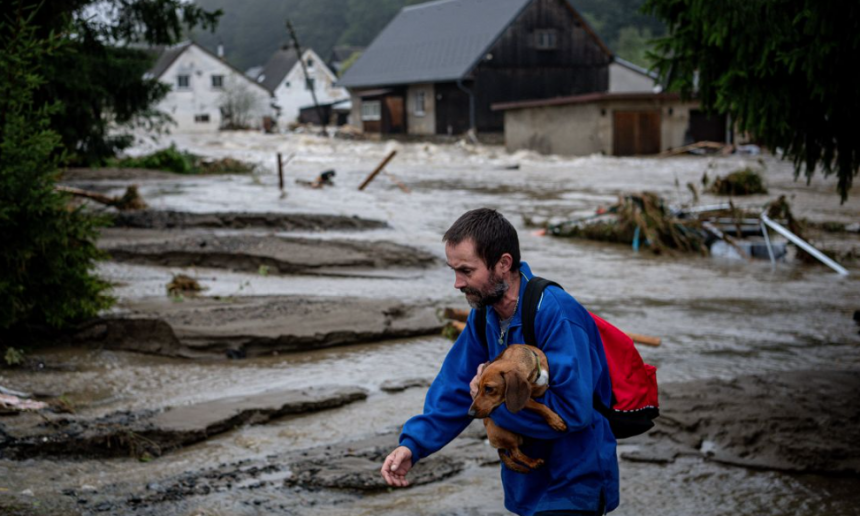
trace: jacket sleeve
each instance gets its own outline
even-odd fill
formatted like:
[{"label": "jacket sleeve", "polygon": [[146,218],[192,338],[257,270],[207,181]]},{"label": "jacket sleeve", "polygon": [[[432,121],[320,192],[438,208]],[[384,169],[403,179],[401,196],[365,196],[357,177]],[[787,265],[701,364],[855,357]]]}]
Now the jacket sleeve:
[{"label": "jacket sleeve", "polygon": [[[544,300],[542,309],[537,313],[535,328],[538,345],[546,354],[550,369],[549,388],[543,396],[535,400],[549,407],[565,421],[568,433],[583,430],[591,424],[594,410],[593,405],[594,379],[600,376],[602,366],[587,333],[575,318],[579,311],[588,315],[580,306],[573,311],[573,320],[561,310],[558,300]],[[530,410],[523,410],[513,415],[503,403],[490,414],[496,424],[515,433],[538,439],[550,440],[559,438],[564,434],[551,429],[543,418]]]},{"label": "jacket sleeve", "polygon": [[473,420],[467,413],[472,401],[469,389],[469,383],[475,375],[480,364],[488,360],[488,350],[476,336],[473,317],[486,315],[482,311],[472,310],[466,327],[452,347],[444,361],[441,369],[426,395],[423,414],[413,417],[404,425],[400,438],[400,444],[409,448],[412,452],[413,463],[439,450],[460,434]]}]

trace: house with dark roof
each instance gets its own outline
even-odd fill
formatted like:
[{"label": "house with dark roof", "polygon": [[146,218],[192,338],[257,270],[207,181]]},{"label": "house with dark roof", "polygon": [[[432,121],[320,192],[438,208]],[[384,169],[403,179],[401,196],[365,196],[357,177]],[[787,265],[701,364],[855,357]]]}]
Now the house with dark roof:
[{"label": "house with dark roof", "polygon": [[171,87],[171,91],[155,108],[169,114],[176,124],[175,130],[181,132],[213,132],[223,128],[251,127],[256,128],[262,127],[264,118],[271,114],[270,95],[267,90],[228,63],[223,57],[223,47],[219,47],[218,55],[193,42],[189,41],[174,46],[161,49],[158,59],[145,76],[155,78]]},{"label": "house with dark roof", "polygon": [[317,102],[322,106],[327,106],[348,101],[349,95],[345,88],[335,86],[336,76],[312,49],[303,50],[304,70],[295,49],[291,47],[283,47],[272,55],[257,78],[258,83],[271,93],[277,118],[282,125],[297,122],[302,109],[315,107],[311,89],[316,94]]},{"label": "house with dark roof", "polygon": [[337,83],[350,90],[353,105],[352,120],[366,132],[422,134],[460,134],[473,127],[479,132],[502,132],[504,125],[504,113],[490,109],[492,104],[603,92],[609,89],[609,67],[614,55],[567,0],[441,0],[403,8]]}]

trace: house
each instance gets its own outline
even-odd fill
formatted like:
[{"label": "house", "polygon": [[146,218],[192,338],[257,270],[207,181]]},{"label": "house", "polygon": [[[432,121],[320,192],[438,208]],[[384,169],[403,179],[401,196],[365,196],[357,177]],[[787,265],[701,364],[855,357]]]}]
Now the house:
[{"label": "house", "polygon": [[657,81],[657,74],[616,56],[609,66],[609,86],[608,91],[611,93],[632,93],[659,92],[661,88]]},{"label": "house", "polygon": [[406,7],[386,26],[361,56],[344,74],[338,84],[349,89],[352,100],[352,123],[369,133],[430,135],[435,134],[461,134],[473,127],[480,132],[502,132],[505,121],[504,112],[491,110],[491,105],[498,103],[605,92],[609,87],[609,66],[614,56],[567,0],[440,0]]},{"label": "house", "polygon": [[329,105],[335,102],[349,99],[349,95],[346,89],[335,86],[336,77],[323,61],[311,48],[303,51],[304,70],[295,50],[291,48],[281,48],[272,55],[257,79],[258,83],[271,93],[279,124],[297,123],[301,108],[315,106],[311,90],[316,94],[317,102],[321,105]]},{"label": "house", "polygon": [[257,128],[262,126],[264,117],[270,114],[270,96],[267,90],[227,63],[223,57],[223,47],[219,46],[218,56],[194,42],[189,41],[162,50],[154,66],[144,75],[171,86],[171,90],[155,108],[173,117],[177,132],[214,132],[224,128],[252,127]]},{"label": "house", "polygon": [[333,48],[329,56],[328,65],[333,72],[338,75],[341,75],[344,64],[351,60],[353,60],[364,52],[365,47],[348,45],[338,45]]},{"label": "house", "polygon": [[727,129],[725,117],[706,117],[695,100],[682,100],[677,94],[646,92],[606,92],[549,99],[495,104],[492,108],[505,116],[505,144],[509,151],[528,149],[542,153],[575,156],[598,154],[625,156],[654,154],[694,142],[705,140],[727,142]]}]

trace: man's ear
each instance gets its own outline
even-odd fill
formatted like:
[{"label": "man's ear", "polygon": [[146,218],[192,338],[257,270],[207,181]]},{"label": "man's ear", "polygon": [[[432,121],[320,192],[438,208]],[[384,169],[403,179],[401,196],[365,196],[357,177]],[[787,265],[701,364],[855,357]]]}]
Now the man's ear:
[{"label": "man's ear", "polygon": [[495,267],[495,271],[497,275],[501,275],[510,271],[513,263],[512,255],[508,253],[504,253],[500,258]]},{"label": "man's ear", "polygon": [[514,370],[503,373],[506,385],[505,390],[505,403],[508,410],[512,413],[516,413],[523,409],[527,403],[531,393],[530,387],[526,378],[521,375],[518,371]]}]

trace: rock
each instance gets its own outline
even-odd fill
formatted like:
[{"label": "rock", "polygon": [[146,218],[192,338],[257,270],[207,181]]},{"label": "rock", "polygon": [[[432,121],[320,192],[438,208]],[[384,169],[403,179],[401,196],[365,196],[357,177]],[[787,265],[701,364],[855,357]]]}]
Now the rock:
[{"label": "rock", "polygon": [[396,380],[388,380],[382,383],[380,387],[381,390],[387,392],[399,392],[407,389],[416,387],[425,388],[430,386],[432,382],[432,379],[426,378],[414,378],[416,379]]},{"label": "rock", "polygon": [[21,494],[27,496],[34,496],[34,492],[30,489],[26,489],[22,491],[21,490]]}]

